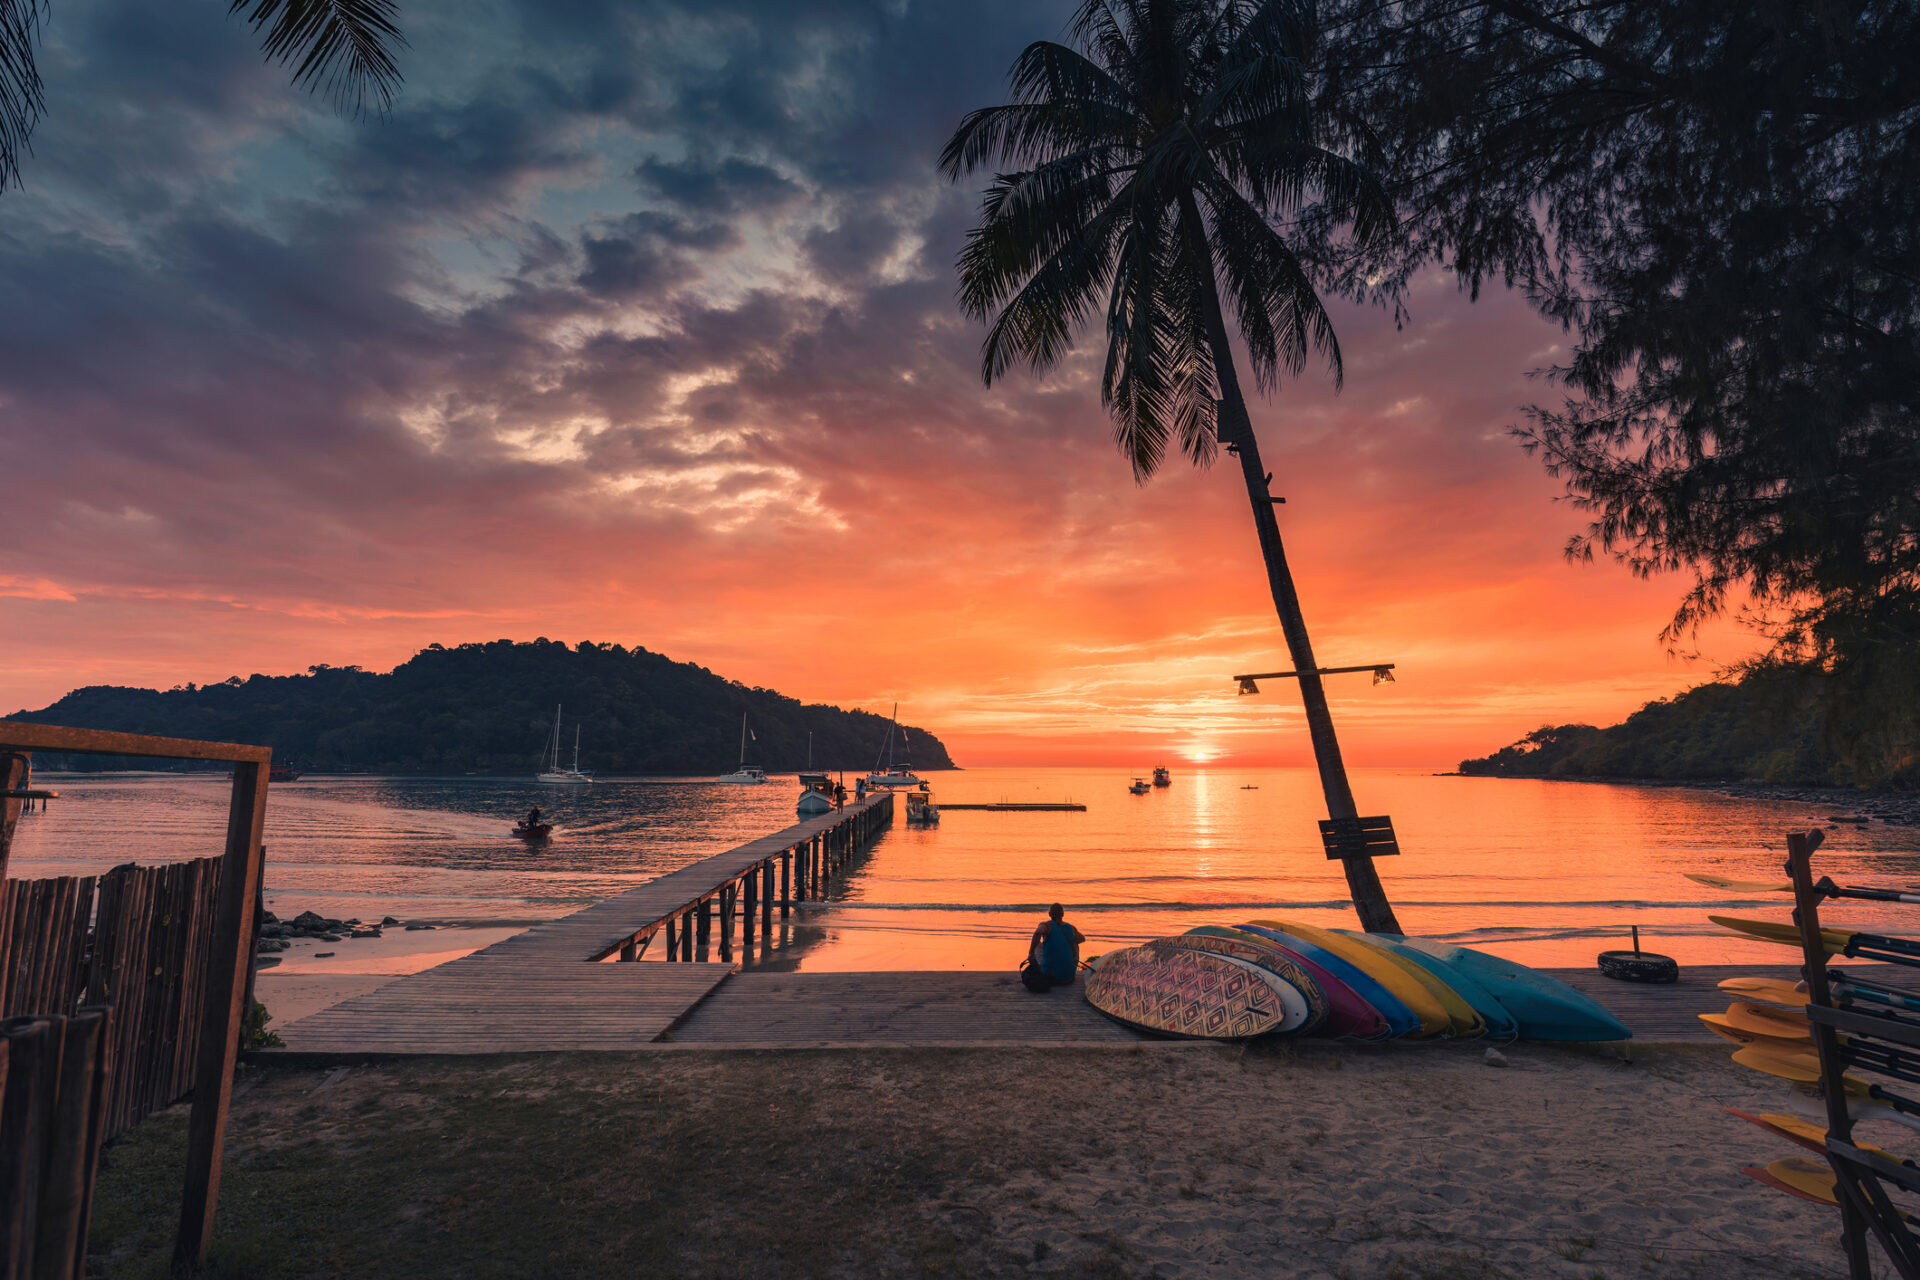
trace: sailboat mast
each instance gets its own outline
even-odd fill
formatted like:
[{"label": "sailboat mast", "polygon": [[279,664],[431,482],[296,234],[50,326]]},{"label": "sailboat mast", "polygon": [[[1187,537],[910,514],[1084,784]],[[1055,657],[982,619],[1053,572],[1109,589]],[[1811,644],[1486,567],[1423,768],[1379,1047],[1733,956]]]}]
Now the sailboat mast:
[{"label": "sailboat mast", "polygon": [[740,767],[744,768],[746,760],[747,728],[747,714],[743,712],[740,748]]},{"label": "sailboat mast", "polygon": [[556,719],[552,737],[552,751],[551,772],[558,772],[560,767],[559,753],[560,749],[561,720],[562,704],[556,704]]},{"label": "sailboat mast", "polygon": [[579,723],[576,724],[576,740],[573,764],[573,771],[577,773],[579,764],[579,752],[581,727]]}]

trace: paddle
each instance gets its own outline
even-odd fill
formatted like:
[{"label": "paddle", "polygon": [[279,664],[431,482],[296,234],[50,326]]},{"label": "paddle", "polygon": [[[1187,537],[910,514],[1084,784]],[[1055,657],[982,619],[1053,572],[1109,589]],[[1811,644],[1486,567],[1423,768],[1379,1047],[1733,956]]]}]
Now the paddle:
[{"label": "paddle", "polygon": [[1835,1176],[1828,1165],[1794,1157],[1776,1161],[1764,1168],[1744,1167],[1740,1171],[1763,1184],[1801,1199],[1836,1207]]},{"label": "paddle", "polygon": [[[1736,1108],[1725,1107],[1726,1112],[1773,1133],[1822,1156],[1826,1154],[1826,1129],[1801,1117],[1774,1113],[1756,1115]],[[1913,1161],[1892,1155],[1883,1149],[1867,1143],[1856,1142],[1852,1144],[1866,1152],[1911,1166]]]},{"label": "paddle", "polygon": [[[1753,1045],[1734,1052],[1733,1059],[1738,1064],[1799,1083],[1818,1084],[1822,1077],[1820,1061],[1810,1052],[1795,1053],[1767,1046]],[[1920,1083],[1920,1059],[1899,1052],[1852,1042],[1847,1046],[1854,1065],[1883,1075],[1909,1082]],[[1848,1075],[1845,1081],[1865,1084]]]},{"label": "paddle", "polygon": [[[1920,942],[1911,939],[1829,929],[1821,929],[1821,940],[1827,954],[1856,958],[1862,957],[1906,965],[1920,964]],[[1801,947],[1802,941],[1797,925],[1709,914],[1709,920],[1738,933],[1787,946]]]},{"label": "paddle", "polygon": [[[1920,903],[1920,893],[1886,888],[1866,886],[1838,886],[1830,878],[1823,878],[1815,887],[1816,892],[1824,896],[1863,900]],[[1682,873],[1692,880],[1706,886],[1728,891],[1756,893],[1792,892],[1791,882],[1755,881],[1741,880],[1703,873]]]},{"label": "paddle", "polygon": [[[1726,979],[1717,984],[1719,989],[1738,995],[1765,1000],[1781,1005],[1803,1009],[1810,1002],[1810,996],[1801,986],[1785,979],[1739,976]],[[1839,977],[1839,971],[1831,971],[1830,977]]]},{"label": "paddle", "polygon": [[[1849,1114],[1856,1123],[1879,1120],[1899,1124],[1911,1129],[1920,1130],[1920,1115],[1908,1114],[1886,1103],[1870,1099],[1865,1090],[1874,1087],[1869,1085],[1857,1093],[1850,1085],[1847,1091],[1847,1103]],[[1786,1106],[1806,1117],[1826,1121],[1826,1100],[1816,1091],[1809,1092],[1805,1086],[1793,1086],[1788,1092]]]}]

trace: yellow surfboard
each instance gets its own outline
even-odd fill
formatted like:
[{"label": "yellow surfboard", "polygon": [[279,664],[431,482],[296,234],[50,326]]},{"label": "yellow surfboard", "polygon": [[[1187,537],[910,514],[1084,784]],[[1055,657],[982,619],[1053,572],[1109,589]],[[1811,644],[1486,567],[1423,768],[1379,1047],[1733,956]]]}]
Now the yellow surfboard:
[{"label": "yellow surfboard", "polygon": [[1261,927],[1290,934],[1332,953],[1364,971],[1407,1007],[1421,1023],[1420,1037],[1450,1034],[1453,1021],[1444,1006],[1425,986],[1406,971],[1407,962],[1398,962],[1380,950],[1356,941],[1347,936],[1312,926],[1276,920],[1264,919],[1250,922]]},{"label": "yellow surfboard", "polygon": [[1406,970],[1439,1001],[1448,1016],[1450,1025],[1448,1034],[1455,1037],[1470,1038],[1486,1034],[1486,1021],[1467,1000],[1432,971],[1380,945],[1366,934],[1341,931],[1342,935],[1371,947]]}]

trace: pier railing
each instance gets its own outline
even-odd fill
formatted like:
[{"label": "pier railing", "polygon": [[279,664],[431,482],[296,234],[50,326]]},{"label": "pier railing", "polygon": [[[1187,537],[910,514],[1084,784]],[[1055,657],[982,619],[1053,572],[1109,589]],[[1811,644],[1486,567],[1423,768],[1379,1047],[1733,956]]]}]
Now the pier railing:
[{"label": "pier railing", "polygon": [[819,820],[829,823],[801,839],[727,871],[726,877],[665,910],[627,936],[587,958],[598,961],[617,955],[624,961],[639,960],[656,938],[665,933],[665,960],[693,961],[696,945],[703,954],[713,942],[714,927],[718,925],[718,955],[723,962],[732,960],[736,922],[743,946],[751,947],[757,925],[763,937],[771,934],[775,908],[784,921],[796,903],[825,898],[830,880],[892,823],[894,795],[888,790],[846,809],[834,811]]}]

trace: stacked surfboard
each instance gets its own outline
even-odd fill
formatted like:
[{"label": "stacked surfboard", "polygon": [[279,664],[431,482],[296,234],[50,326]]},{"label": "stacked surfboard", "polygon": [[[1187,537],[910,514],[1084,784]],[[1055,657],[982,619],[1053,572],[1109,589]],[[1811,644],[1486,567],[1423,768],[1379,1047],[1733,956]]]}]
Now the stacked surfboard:
[{"label": "stacked surfboard", "polygon": [[1430,939],[1323,929],[1294,922],[1264,919],[1233,926],[1206,926],[1103,956],[1086,984],[1086,999],[1102,1012],[1129,1026],[1160,1035],[1240,1041],[1265,1036],[1349,1037],[1366,1039],[1485,1036],[1556,1041],[1609,1041],[1629,1039],[1632,1032],[1592,999],[1543,973],[1491,954]]}]

